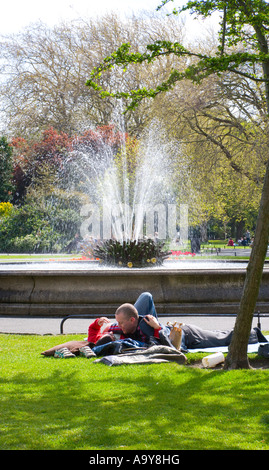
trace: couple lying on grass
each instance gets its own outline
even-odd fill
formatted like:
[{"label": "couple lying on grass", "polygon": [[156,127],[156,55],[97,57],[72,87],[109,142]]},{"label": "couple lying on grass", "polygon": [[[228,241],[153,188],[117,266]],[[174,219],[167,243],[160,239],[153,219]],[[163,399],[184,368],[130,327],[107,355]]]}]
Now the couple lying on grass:
[{"label": "couple lying on grass", "polygon": [[[155,344],[161,344],[187,353],[189,349],[229,346],[231,339],[234,330],[218,331],[211,331],[202,329],[194,325],[186,324],[173,325],[169,324],[165,326],[159,322],[152,295],[147,292],[143,292],[139,297],[134,305],[127,303],[123,304],[116,310],[115,315],[116,323],[112,323],[105,317],[97,318],[89,327],[87,340],[81,341],[71,341],[54,347],[42,353],[44,355],[51,355],[62,358],[74,357],[79,354],[88,358],[96,356],[103,356],[109,354],[118,354],[127,349],[133,348],[136,349],[147,348]],[[267,342],[267,340],[258,328],[253,328],[250,333],[249,344]]]}]

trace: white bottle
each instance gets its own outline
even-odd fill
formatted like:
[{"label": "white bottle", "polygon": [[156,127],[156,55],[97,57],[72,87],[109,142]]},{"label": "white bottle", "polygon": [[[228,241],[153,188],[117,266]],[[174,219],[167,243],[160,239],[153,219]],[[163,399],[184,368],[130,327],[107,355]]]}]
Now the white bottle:
[{"label": "white bottle", "polygon": [[212,354],[203,358],[202,361],[203,366],[206,367],[214,367],[218,364],[222,363],[225,359],[223,354],[222,352],[219,352]]}]

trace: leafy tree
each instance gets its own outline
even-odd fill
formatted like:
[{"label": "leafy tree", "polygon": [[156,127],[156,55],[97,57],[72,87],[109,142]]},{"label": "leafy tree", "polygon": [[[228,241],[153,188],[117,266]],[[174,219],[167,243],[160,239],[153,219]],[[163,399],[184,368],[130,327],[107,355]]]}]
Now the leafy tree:
[{"label": "leafy tree", "polygon": [[28,189],[31,185],[35,185],[37,181],[42,185],[42,174],[48,174],[55,175],[62,166],[67,153],[71,148],[72,144],[72,140],[65,132],[57,132],[52,126],[42,132],[40,136],[36,137],[35,140],[20,138],[13,138],[11,142],[12,143],[14,160],[14,175],[15,193],[13,199],[16,204],[23,203]]},{"label": "leafy tree", "polygon": [[[136,107],[145,97],[155,98],[160,93],[169,91],[181,80],[188,79],[198,84],[205,78],[213,74],[224,74],[228,72],[237,76],[243,77],[250,81],[263,84],[267,116],[262,124],[264,128],[264,134],[267,140],[267,151],[268,153],[269,77],[269,58],[268,41],[269,19],[269,4],[264,0],[205,0],[201,1],[187,1],[185,5],[174,10],[175,15],[187,11],[197,16],[208,17],[217,12],[222,12],[222,18],[217,53],[207,54],[190,50],[178,42],[159,40],[147,45],[144,52],[132,52],[130,43],[126,43],[104,60],[102,64],[93,70],[87,85],[100,92],[102,96],[108,96],[131,98],[130,108]],[[248,267],[238,314],[235,325],[233,337],[225,363],[225,368],[232,368],[249,367],[247,355],[247,345],[260,284],[268,244],[269,226],[269,157],[267,162],[256,228],[255,239]],[[98,82],[103,72],[117,66],[125,68],[130,64],[150,64],[154,61],[168,55],[193,59],[182,71],[172,68],[168,78],[154,88],[143,88],[127,91],[109,93],[100,86]],[[161,6],[167,4],[171,0],[163,0]]]},{"label": "leafy tree", "polygon": [[1,137],[0,142],[0,202],[9,202],[12,198],[12,193],[14,189],[12,182],[13,171],[12,154],[12,147],[8,143],[6,137]]},{"label": "leafy tree", "polygon": [[[208,153],[211,149],[204,146],[201,149],[197,148],[193,153],[191,158],[190,179],[195,183],[190,191],[189,203],[189,221],[190,225],[200,225],[201,231],[201,237],[204,233],[204,240],[206,240],[207,233],[206,229],[209,222],[212,218],[220,223],[225,234],[225,227],[229,227],[229,234],[238,238],[243,235],[244,226],[252,221],[254,212],[256,221],[261,193],[261,188],[243,174],[239,174],[235,171],[227,164],[226,159],[222,154],[218,155],[214,165],[211,160],[207,161]],[[241,233],[235,233],[235,228],[241,229]],[[232,226],[232,234],[230,231]]]},{"label": "leafy tree", "polygon": [[201,146],[204,150],[204,158],[209,166],[215,165],[221,156],[225,157],[226,163],[238,176],[243,175],[261,187],[265,172],[267,143],[264,133],[264,109],[262,97],[258,96],[257,87],[241,77],[232,77],[230,73],[225,73],[223,77],[211,76],[204,80],[199,86],[186,81],[167,93],[162,95],[162,102],[158,110],[159,98],[157,102],[155,108],[157,114],[164,124],[184,142],[191,143],[191,151],[194,156],[198,153],[201,159]]},{"label": "leafy tree", "polygon": [[[252,142],[257,135],[254,125],[245,132],[246,122],[238,120],[233,123],[229,118],[217,113],[211,114],[210,123],[201,112],[200,116],[195,115],[194,121],[199,120],[198,129],[193,132],[191,128],[184,136],[185,146],[188,150],[190,179],[195,183],[190,191],[189,206],[189,223],[205,227],[212,218],[223,222],[225,227],[232,226],[232,235],[238,238],[244,234],[244,226],[250,224],[253,232],[252,221],[254,215],[257,220],[259,202],[261,195],[264,172],[264,163],[259,154],[260,147],[257,142]],[[217,141],[216,145],[212,146],[211,139]],[[209,133],[209,139],[203,137],[205,133]],[[236,126],[242,127],[243,131],[239,132]],[[188,114],[192,115],[192,108]],[[195,102],[191,105],[195,108]],[[178,165],[180,170],[181,161]]]}]

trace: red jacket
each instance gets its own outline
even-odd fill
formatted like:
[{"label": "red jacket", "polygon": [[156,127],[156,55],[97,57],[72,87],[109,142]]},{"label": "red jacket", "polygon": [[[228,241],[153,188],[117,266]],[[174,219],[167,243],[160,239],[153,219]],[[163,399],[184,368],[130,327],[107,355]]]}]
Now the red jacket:
[{"label": "red jacket", "polygon": [[107,333],[111,325],[109,323],[103,330],[102,327],[98,324],[99,318],[98,318],[89,326],[88,331],[88,341],[94,343],[94,344],[101,338],[102,338],[105,333]]}]

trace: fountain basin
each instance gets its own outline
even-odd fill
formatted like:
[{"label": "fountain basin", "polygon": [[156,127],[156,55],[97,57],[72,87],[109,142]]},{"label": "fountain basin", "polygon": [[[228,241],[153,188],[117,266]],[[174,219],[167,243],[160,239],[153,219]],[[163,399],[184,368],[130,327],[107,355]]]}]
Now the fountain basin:
[{"label": "fountain basin", "polygon": [[[125,302],[134,303],[138,296],[144,291],[148,291],[153,295],[158,312],[171,314],[182,313],[205,313],[210,314],[237,313],[246,272],[246,264],[240,263],[219,264],[211,263],[205,265],[196,263],[191,268],[187,265],[181,264],[174,268],[168,264],[160,268],[148,269],[99,269],[94,265],[87,269],[86,264],[83,269],[73,269],[70,265],[61,266],[47,263],[46,267],[41,263],[38,267],[33,265],[19,266],[13,265],[12,270],[2,264],[0,271],[0,315],[45,316],[55,316],[62,317],[72,314],[82,315],[86,314],[95,316],[113,314],[118,306]],[[265,266],[261,283],[256,309],[262,312],[268,312],[269,292],[269,269]]]}]

